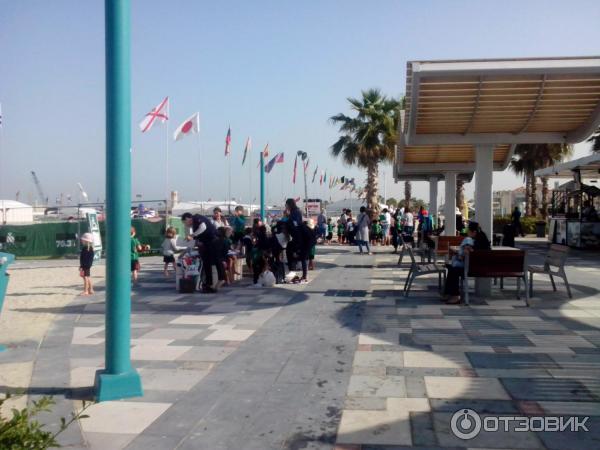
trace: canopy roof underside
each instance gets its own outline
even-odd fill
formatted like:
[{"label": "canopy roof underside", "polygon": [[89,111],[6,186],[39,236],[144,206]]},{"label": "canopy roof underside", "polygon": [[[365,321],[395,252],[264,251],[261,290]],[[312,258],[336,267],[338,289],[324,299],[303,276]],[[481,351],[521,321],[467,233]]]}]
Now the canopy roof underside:
[{"label": "canopy roof underside", "polygon": [[406,119],[402,125],[409,145],[449,144],[578,142],[586,138],[600,123],[600,57],[584,57],[580,58],[568,58],[408,62],[407,70]]}]

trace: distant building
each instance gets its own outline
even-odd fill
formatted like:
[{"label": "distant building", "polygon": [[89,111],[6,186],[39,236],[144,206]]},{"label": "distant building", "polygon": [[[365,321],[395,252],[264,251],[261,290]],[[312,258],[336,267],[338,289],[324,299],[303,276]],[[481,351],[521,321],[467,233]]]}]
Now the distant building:
[{"label": "distant building", "polygon": [[31,223],[33,222],[33,207],[24,203],[12,200],[0,200],[0,225]]},{"label": "distant building", "polygon": [[[526,201],[525,194],[526,190],[525,187],[520,187],[513,190],[509,190],[493,191],[493,212],[494,216],[503,216],[510,215],[515,206],[517,206],[524,212]],[[541,208],[542,198],[542,184],[537,184],[536,195],[538,204]],[[548,201],[550,202],[552,191],[553,190],[549,189],[548,196]]]}]

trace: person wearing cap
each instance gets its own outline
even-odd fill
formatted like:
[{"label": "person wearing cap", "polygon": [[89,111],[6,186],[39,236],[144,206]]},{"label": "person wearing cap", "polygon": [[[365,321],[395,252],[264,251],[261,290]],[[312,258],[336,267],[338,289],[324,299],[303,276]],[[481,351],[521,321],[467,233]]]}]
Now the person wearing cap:
[{"label": "person wearing cap", "polygon": [[458,254],[453,257],[450,263],[446,265],[448,270],[447,271],[446,283],[443,297],[447,304],[459,304],[461,301],[459,284],[460,278],[464,273],[464,263],[466,254],[478,250],[487,250],[491,249],[490,242],[486,235],[480,228],[478,223],[473,221],[468,224],[467,236],[463,239],[460,245]]},{"label": "person wearing cap", "polygon": [[88,232],[81,235],[82,248],[80,252],[80,264],[79,268],[80,276],[83,278],[84,288],[81,294],[83,296],[89,296],[94,294],[91,278],[91,268],[93,264],[94,255],[93,242],[93,238],[92,234]]}]

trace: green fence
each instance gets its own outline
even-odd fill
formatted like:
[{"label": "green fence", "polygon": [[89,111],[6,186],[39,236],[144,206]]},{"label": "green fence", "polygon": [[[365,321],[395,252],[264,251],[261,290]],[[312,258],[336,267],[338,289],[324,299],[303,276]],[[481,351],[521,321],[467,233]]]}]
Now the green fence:
[{"label": "green fence", "polygon": [[[32,257],[55,258],[78,255],[80,247],[78,238],[80,234],[88,231],[87,221],[71,221],[69,222],[59,222],[22,225],[0,225],[0,251],[11,253],[18,257]],[[135,228],[137,236],[141,243],[150,245],[152,249],[159,249],[164,237],[165,219],[156,222],[143,219],[132,219],[132,224]],[[169,218],[169,225],[177,227],[178,233],[183,234],[182,222],[177,218]],[[105,223],[100,221],[100,229],[103,245],[105,244]]]}]

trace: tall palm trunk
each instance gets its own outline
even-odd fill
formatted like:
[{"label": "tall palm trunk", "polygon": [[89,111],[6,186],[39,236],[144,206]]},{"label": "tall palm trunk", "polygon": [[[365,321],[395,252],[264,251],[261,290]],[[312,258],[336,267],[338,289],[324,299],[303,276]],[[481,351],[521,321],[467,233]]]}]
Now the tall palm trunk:
[{"label": "tall palm trunk", "polygon": [[464,195],[465,191],[464,190],[464,180],[460,179],[457,179],[456,196],[456,207],[457,207],[462,211],[464,204],[464,199],[465,201]]},{"label": "tall palm trunk", "polygon": [[404,202],[405,210],[411,209],[410,208],[411,204],[410,204],[412,196],[412,186],[410,181],[405,181],[404,190]]},{"label": "tall palm trunk", "polygon": [[531,184],[530,192],[531,198],[531,215],[535,218],[538,214],[538,209],[537,188],[536,177],[534,176],[533,169],[530,174]]},{"label": "tall palm trunk", "polygon": [[525,174],[525,215],[530,217],[531,213],[531,187],[529,174],[527,171]]},{"label": "tall palm trunk", "polygon": [[549,194],[548,183],[548,177],[543,177],[541,178],[542,186],[542,208],[541,215],[543,220],[546,220],[547,218]]},{"label": "tall palm trunk", "polygon": [[370,163],[367,168],[367,208],[371,209],[374,212],[379,212],[378,191],[378,164],[376,162]]}]

